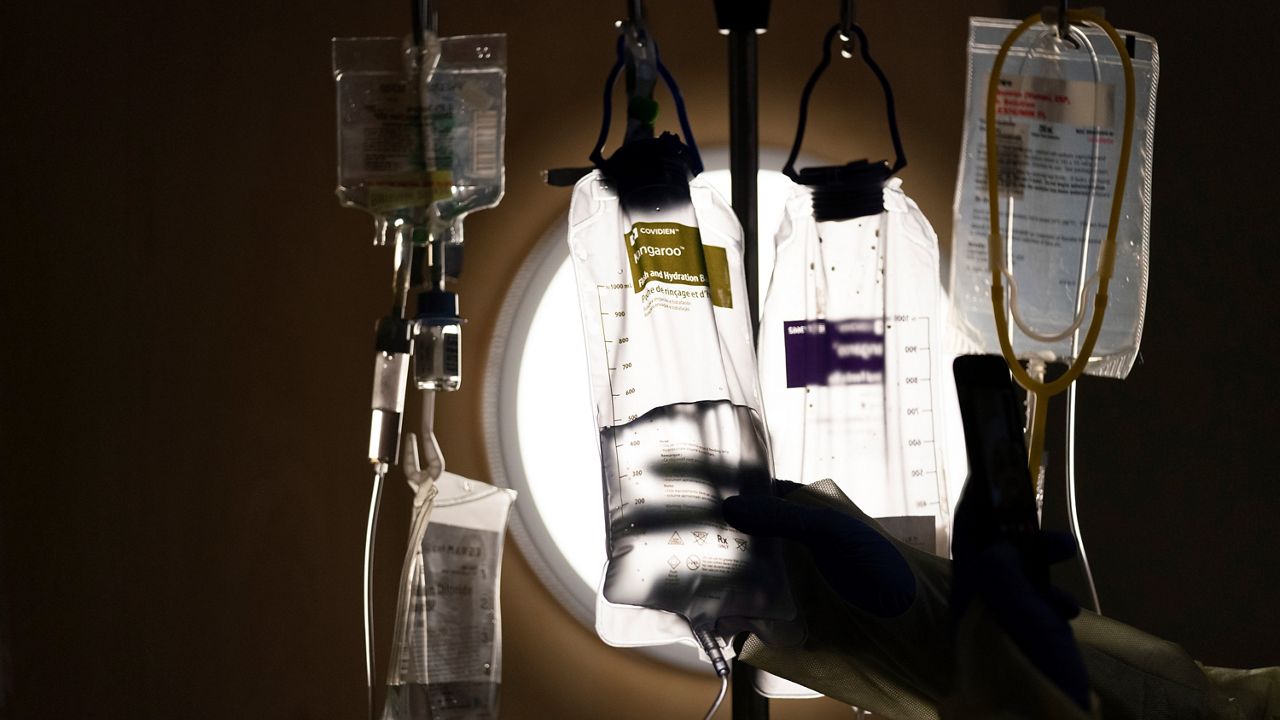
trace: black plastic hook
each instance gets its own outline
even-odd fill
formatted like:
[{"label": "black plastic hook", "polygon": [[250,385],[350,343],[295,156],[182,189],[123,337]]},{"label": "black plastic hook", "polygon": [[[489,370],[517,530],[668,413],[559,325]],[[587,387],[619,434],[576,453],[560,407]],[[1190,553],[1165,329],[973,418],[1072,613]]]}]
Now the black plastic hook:
[{"label": "black plastic hook", "polygon": [[1058,7],[1057,26],[1059,38],[1065,40],[1069,39],[1070,35],[1069,25],[1067,16],[1068,10],[1068,0],[1058,0]]},{"label": "black plastic hook", "polygon": [[894,164],[888,168],[887,175],[891,176],[906,166],[907,162],[899,132],[892,89],[887,77],[871,57],[866,36],[862,29],[853,21],[845,28],[839,24],[832,26],[824,38],[822,59],[806,84],[802,94],[799,117],[795,139],[783,171],[792,181],[801,182],[800,177],[794,169],[794,164],[799,154],[803,141],[807,122],[808,108],[812,93],[823,73],[831,62],[831,44],[836,35],[846,31],[850,33],[847,37],[858,41],[861,57],[878,79],[884,92],[889,129],[896,156]]}]

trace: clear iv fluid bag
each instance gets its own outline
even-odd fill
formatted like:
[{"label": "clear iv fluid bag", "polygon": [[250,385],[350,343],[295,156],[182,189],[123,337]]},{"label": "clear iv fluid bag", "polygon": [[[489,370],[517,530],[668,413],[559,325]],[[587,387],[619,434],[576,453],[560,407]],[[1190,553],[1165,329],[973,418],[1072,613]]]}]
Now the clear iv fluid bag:
[{"label": "clear iv fluid bag", "polygon": [[759,344],[761,380],[776,477],[808,484],[829,478],[856,503],[902,541],[934,554],[947,555],[950,517],[949,467],[955,460],[946,456],[946,428],[954,391],[947,368],[950,358],[941,335],[946,301],[940,287],[937,237],[917,206],[900,191],[901,180],[893,179],[884,192],[885,210],[879,214],[838,221],[814,221],[808,189],[797,185],[789,199],[776,240],[776,259],[765,304]]},{"label": "clear iv fluid bag", "polygon": [[[997,106],[1001,240],[1008,298],[1006,311],[1015,355],[1070,363],[1092,319],[1098,255],[1107,232],[1123,132],[1125,79],[1121,62],[1107,34],[1091,26],[1071,26],[1071,41],[1058,39],[1056,26],[1042,25],[1029,29],[1013,46],[1003,66]],[[954,211],[951,288],[962,352],[1001,353],[991,304],[988,247],[990,224],[986,162],[985,111],[988,81],[999,46],[1018,23],[1012,20],[972,18],[970,22],[966,119]],[[1155,97],[1159,68],[1158,47],[1150,36],[1120,30],[1129,45],[1136,82],[1134,138],[1116,241],[1115,272],[1109,286],[1109,301],[1098,341],[1084,372],[1095,375],[1122,378],[1128,375],[1139,350],[1146,303]]]},{"label": "clear iv fluid bag", "polygon": [[417,505],[402,575],[393,650],[389,667],[383,720],[496,720],[501,679],[501,651],[500,576],[504,533],[515,492],[444,472],[437,482],[439,491],[433,506]]},{"label": "clear iv fluid bag", "polygon": [[690,626],[727,635],[734,631],[728,618],[788,619],[794,616],[778,545],[739,534],[722,519],[721,501],[734,494],[771,492],[771,477],[757,382],[742,263],[740,229],[726,202],[711,188],[695,178],[685,199],[624,209],[614,191],[597,170],[577,183],[571,203],[569,241],[578,287],[596,420],[601,433],[601,463],[605,486],[608,556],[597,612],[597,631],[607,643],[626,646],[690,642]]},{"label": "clear iv fluid bag", "polygon": [[495,206],[503,196],[504,166],[506,43],[504,34],[440,37],[429,36],[421,49],[394,37],[336,38],[333,42],[333,68],[337,90],[338,132],[338,195],[343,205],[363,209],[379,219],[379,232],[385,235],[387,218],[405,216],[410,210],[432,207],[445,223],[473,211]]}]

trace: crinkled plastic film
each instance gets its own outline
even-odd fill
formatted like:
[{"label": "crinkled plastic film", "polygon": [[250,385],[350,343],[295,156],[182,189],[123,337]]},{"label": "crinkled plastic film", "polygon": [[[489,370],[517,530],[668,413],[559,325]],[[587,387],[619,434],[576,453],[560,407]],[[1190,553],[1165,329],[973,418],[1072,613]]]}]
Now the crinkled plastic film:
[{"label": "crinkled plastic film", "polygon": [[[1056,27],[1046,25],[1033,29],[1015,43],[1004,66],[997,109],[1000,165],[1002,256],[1009,287],[1008,316],[1015,355],[1069,363],[1076,356],[1076,339],[1092,318],[1098,256],[1106,232],[1122,132],[1124,75],[1111,41],[1100,28],[1072,25],[1070,42],[1058,39]],[[999,354],[1000,346],[991,307],[991,276],[987,259],[990,224],[986,184],[985,105],[987,81],[999,46],[1018,22],[974,17],[970,23],[967,110],[955,204],[950,284],[960,351]],[[1136,82],[1134,154],[1125,185],[1121,225],[1117,229],[1115,272],[1109,287],[1109,303],[1095,349],[1084,370],[1091,375],[1124,378],[1132,368],[1140,346],[1147,293],[1155,100],[1159,71],[1158,46],[1150,36],[1121,30],[1129,45]]]}]

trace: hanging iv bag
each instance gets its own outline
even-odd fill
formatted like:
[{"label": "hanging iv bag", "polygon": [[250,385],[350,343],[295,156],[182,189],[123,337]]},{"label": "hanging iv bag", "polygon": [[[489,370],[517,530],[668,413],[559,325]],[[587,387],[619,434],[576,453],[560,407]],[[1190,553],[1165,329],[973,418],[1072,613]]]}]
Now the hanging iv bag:
[{"label": "hanging iv bag", "polygon": [[[1072,25],[1065,40],[1054,25],[1034,26],[1013,44],[1002,70],[996,108],[999,188],[1000,265],[1009,291],[1005,311],[1016,357],[1071,363],[1093,315],[1099,253],[1107,233],[1123,133],[1125,78],[1120,58],[1106,32],[1092,25]],[[971,18],[968,48],[968,92],[960,168],[955,199],[950,286],[960,353],[1002,353],[993,313],[988,249],[990,226],[985,113],[988,82],[1000,45],[1019,23],[1012,20]],[[1148,279],[1152,152],[1159,53],[1153,37],[1119,30],[1131,58],[1136,83],[1133,146],[1116,234],[1115,263],[1103,325],[1083,372],[1104,377],[1126,378],[1137,357],[1143,326]]]},{"label": "hanging iv bag", "polygon": [[443,471],[438,479],[418,485],[414,513],[398,594],[398,605],[382,720],[497,720],[498,700],[501,678],[501,643],[500,578],[504,535],[509,513],[517,493]]},{"label": "hanging iv bag", "polygon": [[759,620],[790,620],[794,613],[779,545],[770,539],[752,538],[731,528],[722,518],[721,502],[730,495],[772,492],[772,478],[755,365],[742,259],[741,229],[727,202],[700,178],[690,181],[683,146],[673,135],[628,143],[604,164],[611,172],[593,171],[577,183],[572,194],[568,240],[578,288],[595,418],[599,432],[606,512],[607,559],[597,600],[596,629],[603,641],[616,646],[642,646],[681,642],[705,649],[711,641],[733,655],[725,640]]},{"label": "hanging iv bag", "polygon": [[393,224],[410,220],[425,221],[413,214],[431,210],[433,236],[450,243],[462,242],[461,219],[470,212],[496,206],[504,192],[506,36],[502,34],[438,37],[428,33],[420,47],[395,37],[333,39],[333,68],[337,92],[338,136],[338,196],[343,205],[364,210],[375,216],[375,244],[383,244]]},{"label": "hanging iv bag", "polygon": [[947,555],[950,513],[949,471],[945,428],[955,390],[945,370],[949,360],[940,337],[945,298],[940,288],[936,235],[917,206],[900,190],[901,180],[894,177],[884,189],[884,212],[849,219],[818,221],[813,217],[810,188],[797,185],[787,203],[776,240],[776,259],[763,312],[759,344],[761,381],[776,477],[809,484],[829,478],[864,511],[902,541],[932,554]]}]

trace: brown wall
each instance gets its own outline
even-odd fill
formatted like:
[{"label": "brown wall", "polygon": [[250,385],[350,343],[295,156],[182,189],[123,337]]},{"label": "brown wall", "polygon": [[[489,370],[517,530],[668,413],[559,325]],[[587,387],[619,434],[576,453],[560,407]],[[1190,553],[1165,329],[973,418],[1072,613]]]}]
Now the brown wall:
[{"label": "brown wall", "polygon": [[[7,3],[0,28],[3,254],[0,258],[0,626],[12,662],[13,717],[352,718],[364,712],[359,574],[369,472],[365,463],[372,324],[388,301],[390,253],[370,248],[371,222],[334,200],[333,103],[328,37],[400,33],[409,21],[400,3],[226,1],[212,6],[151,2],[103,4]],[[1268,454],[1277,405],[1273,373],[1276,258],[1268,214],[1278,145],[1269,134],[1263,42],[1243,39],[1258,18],[1238,9],[1212,34],[1185,12],[1150,16],[1134,3],[1112,3],[1112,18],[1156,34],[1166,55],[1158,131],[1152,291],[1144,362],[1127,382],[1088,382],[1082,395],[1081,508],[1103,596],[1115,615],[1183,642],[1198,656],[1222,664],[1276,663],[1280,632],[1269,611],[1280,604],[1273,525],[1280,506]],[[612,24],[623,3],[444,1],[443,32],[510,32],[508,195],[501,207],[470,219],[462,299],[467,325],[465,389],[439,403],[440,434],[451,470],[487,478],[479,420],[480,376],[497,307],[525,252],[567,206],[568,192],[539,184],[541,168],[580,163],[596,135],[600,83],[612,59]],[[560,610],[511,544],[504,568],[505,718],[699,716],[714,686],[605,645]],[[896,89],[907,152],[906,186],[946,238],[962,111],[965,15],[1006,13],[1003,2],[919,2],[862,2],[861,19]],[[724,39],[714,33],[710,4],[652,0],[653,30],[688,99],[698,139],[707,147],[727,141]],[[835,2],[775,2],[773,27],[761,43],[762,142],[785,148],[792,137],[796,101]],[[880,102],[868,73],[845,69],[818,96],[807,149],[823,157],[887,156]],[[397,480],[386,493],[378,556],[380,655],[386,654],[410,494]],[[849,717],[836,702],[774,703],[774,718]]]}]

